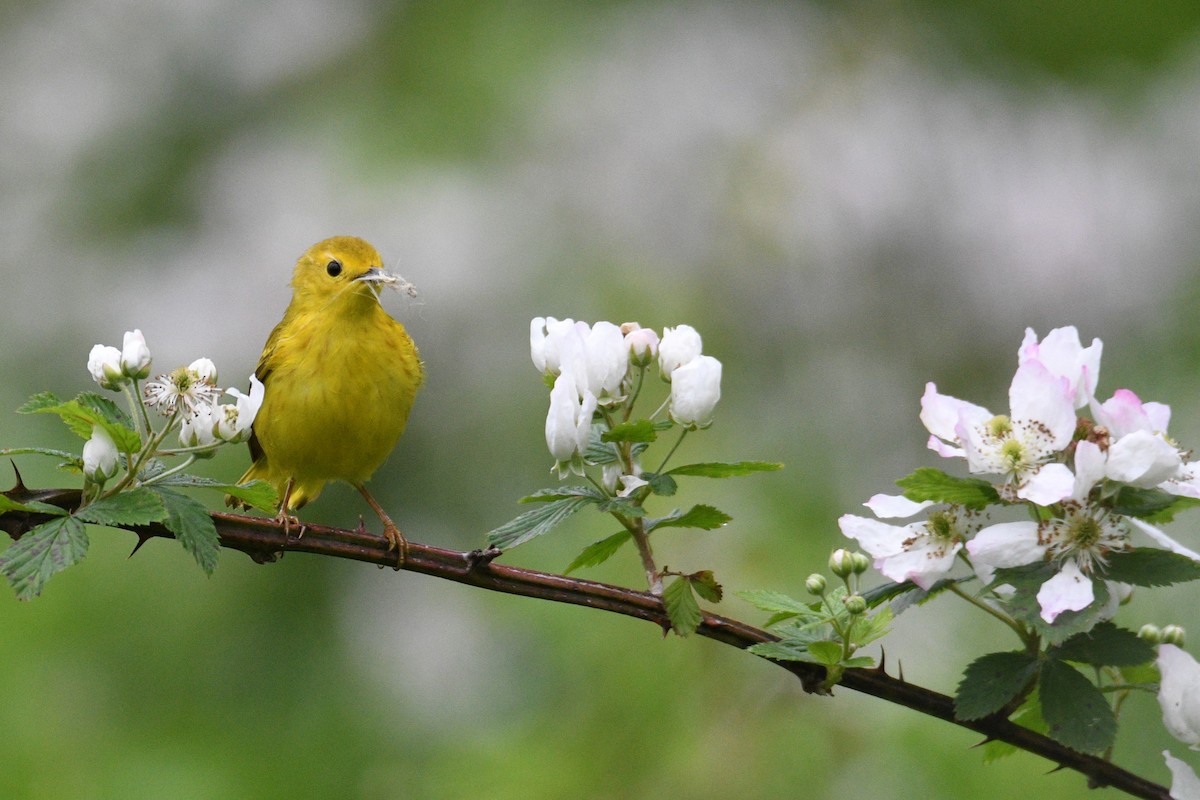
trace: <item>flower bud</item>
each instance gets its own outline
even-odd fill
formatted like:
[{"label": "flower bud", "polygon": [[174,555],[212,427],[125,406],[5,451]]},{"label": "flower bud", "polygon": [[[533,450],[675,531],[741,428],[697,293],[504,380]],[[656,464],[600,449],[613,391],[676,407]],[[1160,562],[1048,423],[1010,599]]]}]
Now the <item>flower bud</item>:
[{"label": "flower bud", "polygon": [[213,361],[207,358],[199,358],[192,362],[187,369],[199,382],[211,385],[215,385],[217,381],[217,369]]},{"label": "flower bud", "polygon": [[832,553],[829,562],[829,569],[837,576],[844,579],[854,573],[854,561],[853,554],[848,550],[839,548]]},{"label": "flower bud", "polygon": [[853,615],[860,615],[865,613],[868,607],[865,598],[857,594],[845,596],[843,603],[848,612]]},{"label": "flower bud", "polygon": [[1185,631],[1183,627],[1175,624],[1168,624],[1161,629],[1161,643],[1174,645],[1178,647],[1184,647]]},{"label": "flower bud", "polygon": [[695,329],[687,325],[682,325],[672,328],[665,328],[658,346],[658,357],[661,374],[664,380],[671,381],[675,370],[693,360],[701,354],[702,342],[700,335]]},{"label": "flower bud", "polygon": [[102,388],[117,391],[126,378],[121,369],[121,351],[114,347],[98,344],[92,348],[89,355],[88,369],[94,381]]},{"label": "flower bud", "polygon": [[1139,638],[1156,645],[1162,642],[1162,630],[1157,626],[1151,623],[1145,623],[1139,630],[1137,634]]},{"label": "flower bud", "polygon": [[673,371],[669,411],[673,420],[690,429],[705,428],[712,424],[712,415],[720,396],[720,386],[722,374],[722,366],[720,361],[710,356],[699,356]]},{"label": "flower bud", "polygon": [[805,587],[808,593],[817,596],[824,596],[827,587],[827,583],[824,576],[818,573],[813,573],[805,580]]},{"label": "flower bud", "polygon": [[861,574],[867,571],[871,565],[870,559],[863,553],[856,551],[851,554],[852,565],[854,574]]},{"label": "flower bud", "polygon": [[621,329],[624,334],[624,343],[630,354],[630,362],[634,365],[640,367],[648,366],[657,356],[659,345],[659,337],[653,329],[643,329],[635,322],[622,324]]},{"label": "flower bud", "polygon": [[114,441],[103,427],[96,424],[93,428],[91,438],[84,444],[82,457],[83,461],[83,471],[86,477],[93,482],[101,484],[116,474],[118,470],[119,453]]},{"label": "flower bud", "polygon": [[128,377],[134,379],[144,379],[150,375],[151,355],[143,335],[139,328],[125,333],[123,343],[120,360],[121,371]]}]

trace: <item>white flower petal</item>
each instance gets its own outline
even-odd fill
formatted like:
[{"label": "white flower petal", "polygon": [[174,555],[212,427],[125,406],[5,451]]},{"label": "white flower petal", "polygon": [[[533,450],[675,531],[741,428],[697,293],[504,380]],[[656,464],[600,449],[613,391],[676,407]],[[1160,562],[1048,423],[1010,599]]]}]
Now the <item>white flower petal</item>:
[{"label": "white flower petal", "polygon": [[1194,748],[1200,745],[1200,666],[1190,654],[1174,645],[1164,644],[1159,646],[1157,663],[1162,677],[1157,698],[1163,711],[1163,724],[1174,737]]},{"label": "white flower petal", "polygon": [[1052,505],[1072,495],[1075,488],[1075,476],[1065,464],[1053,463],[1042,466],[1018,491],[1018,497],[1028,500],[1040,506]]},{"label": "white flower petal", "polygon": [[1178,449],[1166,441],[1161,435],[1142,430],[1130,433],[1117,440],[1109,447],[1106,472],[1109,478],[1143,488],[1151,488],[1179,474],[1183,462]]},{"label": "white flower petal", "polygon": [[1086,499],[1091,490],[1105,475],[1107,457],[1097,443],[1081,439],[1076,445],[1074,486],[1072,492],[1072,498],[1081,503]]},{"label": "white flower petal", "polygon": [[980,530],[972,540],[967,543],[967,550],[973,560],[994,568],[1013,567],[1041,561],[1045,556],[1047,546],[1038,542],[1038,524],[1032,521],[1019,521],[994,524]]},{"label": "white flower petal", "polygon": [[921,400],[920,419],[930,433],[940,439],[947,441],[955,441],[958,437],[956,430],[961,418],[966,419],[971,426],[990,419],[993,415],[986,408],[949,396],[940,394],[934,383],[928,382]]},{"label": "white flower petal", "polygon": [[1042,610],[1040,616],[1048,623],[1052,624],[1059,614],[1065,611],[1078,611],[1090,605],[1095,598],[1092,580],[1085,576],[1073,560],[1065,560],[1058,574],[1044,582],[1037,595],[1037,599]]},{"label": "white flower petal", "polygon": [[888,524],[874,519],[848,514],[839,518],[838,522],[843,534],[849,538],[857,540],[862,548],[876,558],[884,558],[893,556],[903,551],[903,544],[912,534],[907,528]]},{"label": "white flower petal", "polygon": [[1056,451],[1065,448],[1070,442],[1074,434],[1076,423],[1074,400],[1068,381],[1053,374],[1039,361],[1028,361],[1019,367],[1010,386],[1009,392],[1011,416],[1014,421],[1036,422],[1043,435],[1049,437],[1041,449],[1045,451]]},{"label": "white flower petal", "polygon": [[892,580],[899,582],[910,580],[923,589],[928,589],[953,567],[956,555],[963,546],[959,542],[948,548],[927,536],[924,546],[912,547],[893,556],[876,560],[876,567],[881,573]]},{"label": "white flower petal", "polygon": [[876,494],[863,504],[879,517],[890,518],[901,518],[910,517],[935,504],[933,501],[915,502],[901,495]]},{"label": "white flower petal", "polygon": [[1183,555],[1196,561],[1200,562],[1200,555],[1176,541],[1155,526],[1135,517],[1128,517],[1127,521],[1134,527],[1148,536],[1161,546],[1173,552]]},{"label": "white flower petal", "polygon": [[1169,752],[1164,750],[1163,755],[1166,763],[1172,775],[1172,784],[1170,790],[1170,797],[1174,800],[1200,800],[1200,781],[1192,767],[1185,762],[1172,756]]}]

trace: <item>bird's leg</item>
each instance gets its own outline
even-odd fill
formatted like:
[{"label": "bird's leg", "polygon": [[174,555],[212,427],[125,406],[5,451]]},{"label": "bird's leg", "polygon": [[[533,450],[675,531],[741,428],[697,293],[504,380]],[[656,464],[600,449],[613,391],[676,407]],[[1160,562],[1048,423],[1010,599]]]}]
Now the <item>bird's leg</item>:
[{"label": "bird's leg", "polygon": [[304,527],[298,518],[288,513],[288,509],[290,501],[290,497],[294,487],[294,478],[289,478],[284,490],[278,513],[276,517],[276,521],[282,524],[285,537],[289,537],[292,525],[300,525],[300,533],[297,538],[303,535]]},{"label": "bird's leg", "polygon": [[407,540],[390,517],[377,502],[361,482],[354,485],[384,524],[384,535],[388,542],[388,552],[394,549],[398,550],[398,559],[395,569],[399,570],[405,561],[408,547]]}]

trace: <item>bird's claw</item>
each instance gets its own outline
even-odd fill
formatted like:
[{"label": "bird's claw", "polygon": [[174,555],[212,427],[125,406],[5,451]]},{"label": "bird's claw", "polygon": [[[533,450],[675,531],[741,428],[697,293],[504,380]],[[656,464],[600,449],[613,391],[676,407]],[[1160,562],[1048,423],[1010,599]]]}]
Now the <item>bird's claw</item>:
[{"label": "bird's claw", "polygon": [[408,541],[396,525],[393,523],[384,525],[384,536],[388,543],[387,552],[397,550],[397,561],[394,567],[396,571],[400,570],[407,559]]}]

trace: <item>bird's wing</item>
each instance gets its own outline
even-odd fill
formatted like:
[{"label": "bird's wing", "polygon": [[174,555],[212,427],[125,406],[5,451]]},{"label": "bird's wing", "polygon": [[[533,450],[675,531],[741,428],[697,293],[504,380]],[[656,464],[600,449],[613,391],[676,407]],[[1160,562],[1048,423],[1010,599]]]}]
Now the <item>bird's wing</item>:
[{"label": "bird's wing", "polygon": [[[255,376],[266,388],[270,375],[274,368],[274,359],[281,333],[288,321],[288,317],[286,313],[284,319],[274,327],[265,344],[255,370]],[[252,463],[260,460],[263,456],[263,450],[252,427],[252,433],[248,442]]]}]

